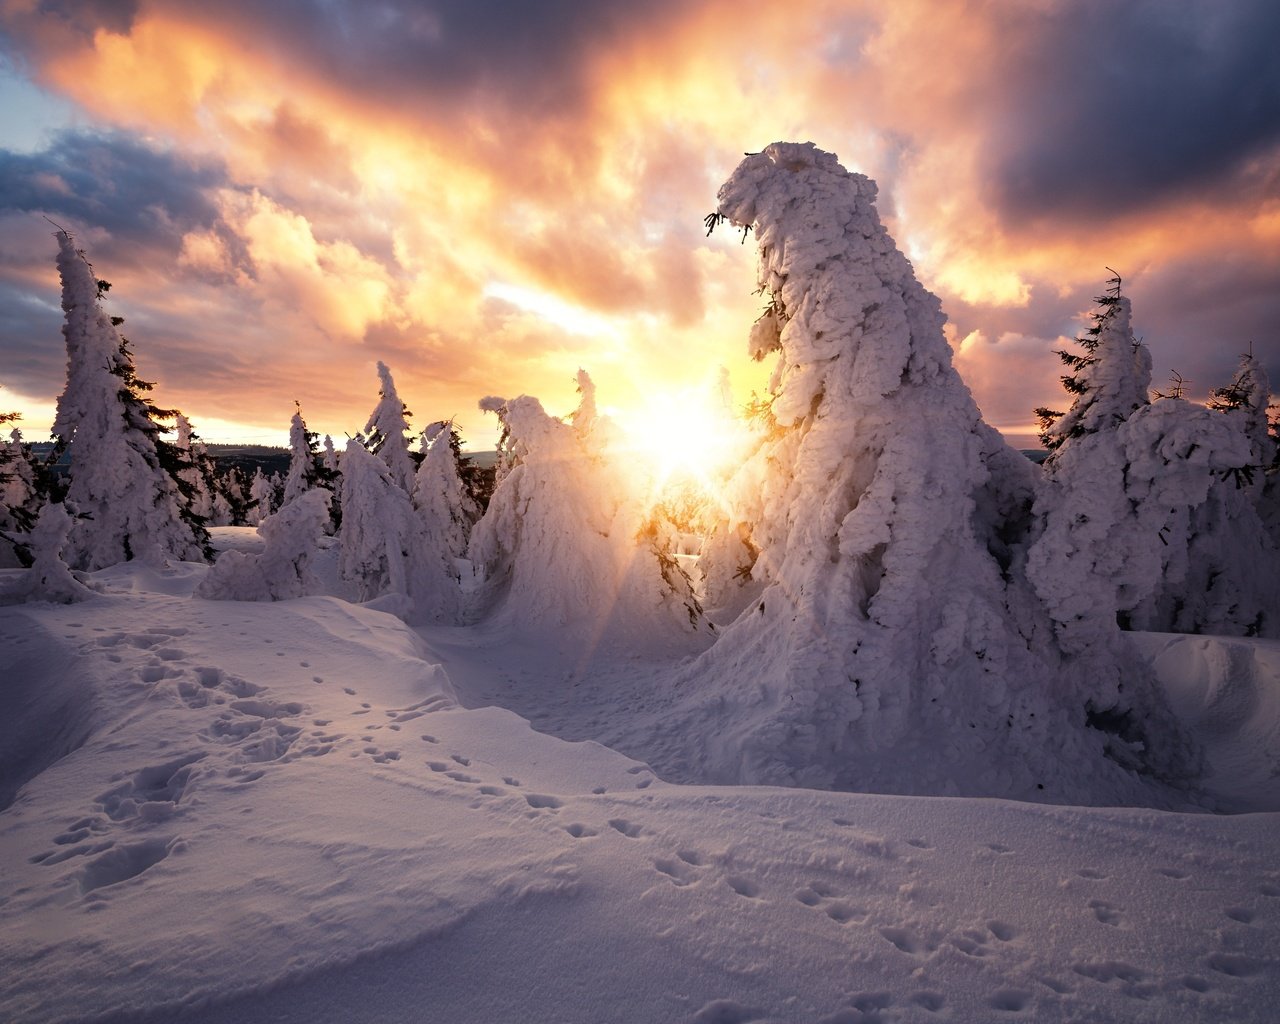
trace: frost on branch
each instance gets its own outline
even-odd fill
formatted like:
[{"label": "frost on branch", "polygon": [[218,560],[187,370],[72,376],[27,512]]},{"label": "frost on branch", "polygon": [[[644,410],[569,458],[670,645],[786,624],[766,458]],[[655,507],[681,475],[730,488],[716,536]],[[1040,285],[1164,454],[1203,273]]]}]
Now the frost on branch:
[{"label": "frost on branch", "polygon": [[[1189,765],[1169,715],[1162,716],[1136,658],[1120,653],[1121,671],[1135,670],[1122,700],[1108,681],[1095,686],[1096,664],[1065,660],[1020,569],[1036,470],[985,423],[951,362],[938,301],[921,286],[875,214],[875,184],[809,144],[778,143],[745,160],[720,190],[718,215],[755,235],[767,312],[750,334],[753,355],[777,354],[770,405],[774,431],[733,482],[738,517],[758,554],[750,571],[765,590],[678,681],[687,715],[706,724],[690,757],[720,778],[882,791],[967,792],[1082,801],[1125,799],[1147,785],[1124,767],[1172,777]],[[1115,665],[1112,651],[1099,664]]]},{"label": "frost on branch", "polygon": [[163,563],[167,559],[205,560],[208,537],[199,521],[189,515],[182,499],[179,484],[164,465],[156,420],[174,415],[156,408],[145,396],[152,386],[136,376],[132,356],[114,321],[99,305],[100,286],[84,256],[76,250],[66,232],[58,231],[58,266],[62,280],[62,304],[66,317],[63,329],[68,358],[67,384],[59,398],[53,431],[69,454],[69,485],[66,501],[76,512],[65,557],[73,567],[92,570],[134,559]]}]

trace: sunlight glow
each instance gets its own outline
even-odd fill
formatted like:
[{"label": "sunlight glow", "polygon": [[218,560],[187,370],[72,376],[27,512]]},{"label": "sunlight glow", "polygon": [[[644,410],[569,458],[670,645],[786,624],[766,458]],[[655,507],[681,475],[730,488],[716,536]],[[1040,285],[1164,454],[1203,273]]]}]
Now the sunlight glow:
[{"label": "sunlight glow", "polygon": [[668,487],[677,483],[691,482],[710,495],[715,495],[728,477],[750,451],[753,437],[749,424],[733,415],[727,406],[719,405],[708,389],[690,389],[685,391],[655,396],[639,407],[621,410],[611,409],[608,413],[620,429],[622,454],[635,460],[635,469],[646,476],[653,502],[657,502]]}]

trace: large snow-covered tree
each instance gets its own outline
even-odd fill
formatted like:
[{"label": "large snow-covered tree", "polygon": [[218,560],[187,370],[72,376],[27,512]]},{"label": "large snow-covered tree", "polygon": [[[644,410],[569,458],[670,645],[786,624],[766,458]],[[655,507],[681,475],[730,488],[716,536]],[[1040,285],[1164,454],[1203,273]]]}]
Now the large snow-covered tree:
[{"label": "large snow-covered tree", "polygon": [[411,414],[397,393],[393,378],[387,366],[379,360],[377,370],[380,381],[379,400],[364,429],[368,449],[379,456],[388,467],[393,481],[407,494],[412,492],[416,470],[415,462],[409,452],[408,419]]},{"label": "large snow-covered tree", "polygon": [[168,558],[204,560],[208,549],[208,534],[194,517],[186,515],[179,485],[172,474],[182,468],[181,460],[164,458],[158,422],[174,414],[155,407],[146,396],[152,385],[137,377],[127,342],[117,333],[118,319],[110,316],[99,303],[104,286],[65,231],[57,232],[68,367],[66,387],[59,398],[53,431],[60,447],[69,450],[67,505],[77,514],[67,543],[66,558],[72,567],[93,570],[135,558],[162,562]]},{"label": "large snow-covered tree", "polygon": [[[876,185],[810,144],[778,143],[746,158],[722,188],[709,227],[722,220],[754,233],[759,247],[758,281],[770,304],[748,339],[755,357],[777,356],[768,410],[776,428],[735,479],[736,521],[746,525],[757,556],[750,570],[764,592],[677,681],[682,713],[707,724],[686,756],[719,777],[869,790],[987,793],[1062,800],[1123,799],[1146,785],[1122,765],[1167,777],[1189,768],[1190,755],[1134,656],[1104,657],[1089,667],[1065,658],[1019,566],[1036,471],[988,426],[953,368],[938,300],[923,288],[875,214]],[[1121,695],[1115,675],[1134,670]]]}]

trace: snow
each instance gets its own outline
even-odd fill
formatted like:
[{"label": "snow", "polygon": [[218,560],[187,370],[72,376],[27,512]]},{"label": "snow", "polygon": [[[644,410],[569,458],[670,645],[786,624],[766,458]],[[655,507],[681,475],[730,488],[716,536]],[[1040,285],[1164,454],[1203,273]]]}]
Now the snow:
[{"label": "snow", "polygon": [[712,784],[655,773],[664,736],[644,723],[662,712],[647,680],[671,670],[680,653],[591,657],[551,636],[515,638],[481,627],[419,627],[327,595],[254,605],[189,597],[210,568],[183,562],[161,569],[132,562],[88,576],[102,593],[78,605],[32,604],[0,608],[0,796],[15,798],[0,815],[0,1017],[27,1022],[499,1021],[985,1021],[1003,1019],[1118,1021],[1269,1021],[1280,990],[1280,797],[1273,778],[1280,707],[1280,643],[1138,634],[1243,815],[1221,816],[1127,807],[1085,808],[969,798],[907,797]]}]

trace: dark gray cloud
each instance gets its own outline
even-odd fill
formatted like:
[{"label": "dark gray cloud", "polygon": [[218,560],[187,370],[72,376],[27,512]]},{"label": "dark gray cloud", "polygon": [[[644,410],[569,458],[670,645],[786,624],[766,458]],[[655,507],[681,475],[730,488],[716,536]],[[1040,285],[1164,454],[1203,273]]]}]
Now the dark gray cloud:
[{"label": "dark gray cloud", "polygon": [[150,147],[128,135],[64,132],[44,151],[28,154],[0,150],[0,213],[44,213],[74,234],[102,227],[111,237],[95,249],[95,255],[121,266],[135,267],[161,254],[174,258],[180,249],[184,232],[213,228],[220,219],[210,191],[225,183],[225,172],[219,163],[189,159]]},{"label": "dark gray cloud", "polygon": [[1266,369],[1274,391],[1280,391],[1280,289],[1280,253],[1269,261],[1231,252],[1212,252],[1181,260],[1151,274],[1136,277],[1131,288],[1134,327],[1152,351],[1156,387],[1163,387],[1174,370],[1190,381],[1190,394],[1204,397],[1212,387],[1225,385],[1233,378],[1241,355],[1250,348]]},{"label": "dark gray cloud", "polygon": [[1280,146],[1280,61],[1275,58],[1280,32],[1280,6],[1272,0],[1138,0],[1126,3],[1080,0],[1041,15],[1029,9],[1012,15],[1008,36],[1001,36],[991,96],[1000,113],[990,121],[988,171],[993,197],[1007,220],[1089,214],[1113,216],[1195,190],[1237,184],[1249,161]]},{"label": "dark gray cloud", "polygon": [[[541,0],[427,0],[389,0],[375,4],[321,0],[283,0],[269,4],[251,0],[232,0],[216,5],[219,23],[236,22],[239,32],[282,59],[312,68],[323,68],[330,81],[355,94],[398,109],[439,111],[442,105],[472,100],[516,106],[532,120],[576,111],[586,98],[585,57],[662,23],[665,15],[683,8],[677,0]],[[209,7],[194,0],[176,0],[176,5],[199,19]]]}]

